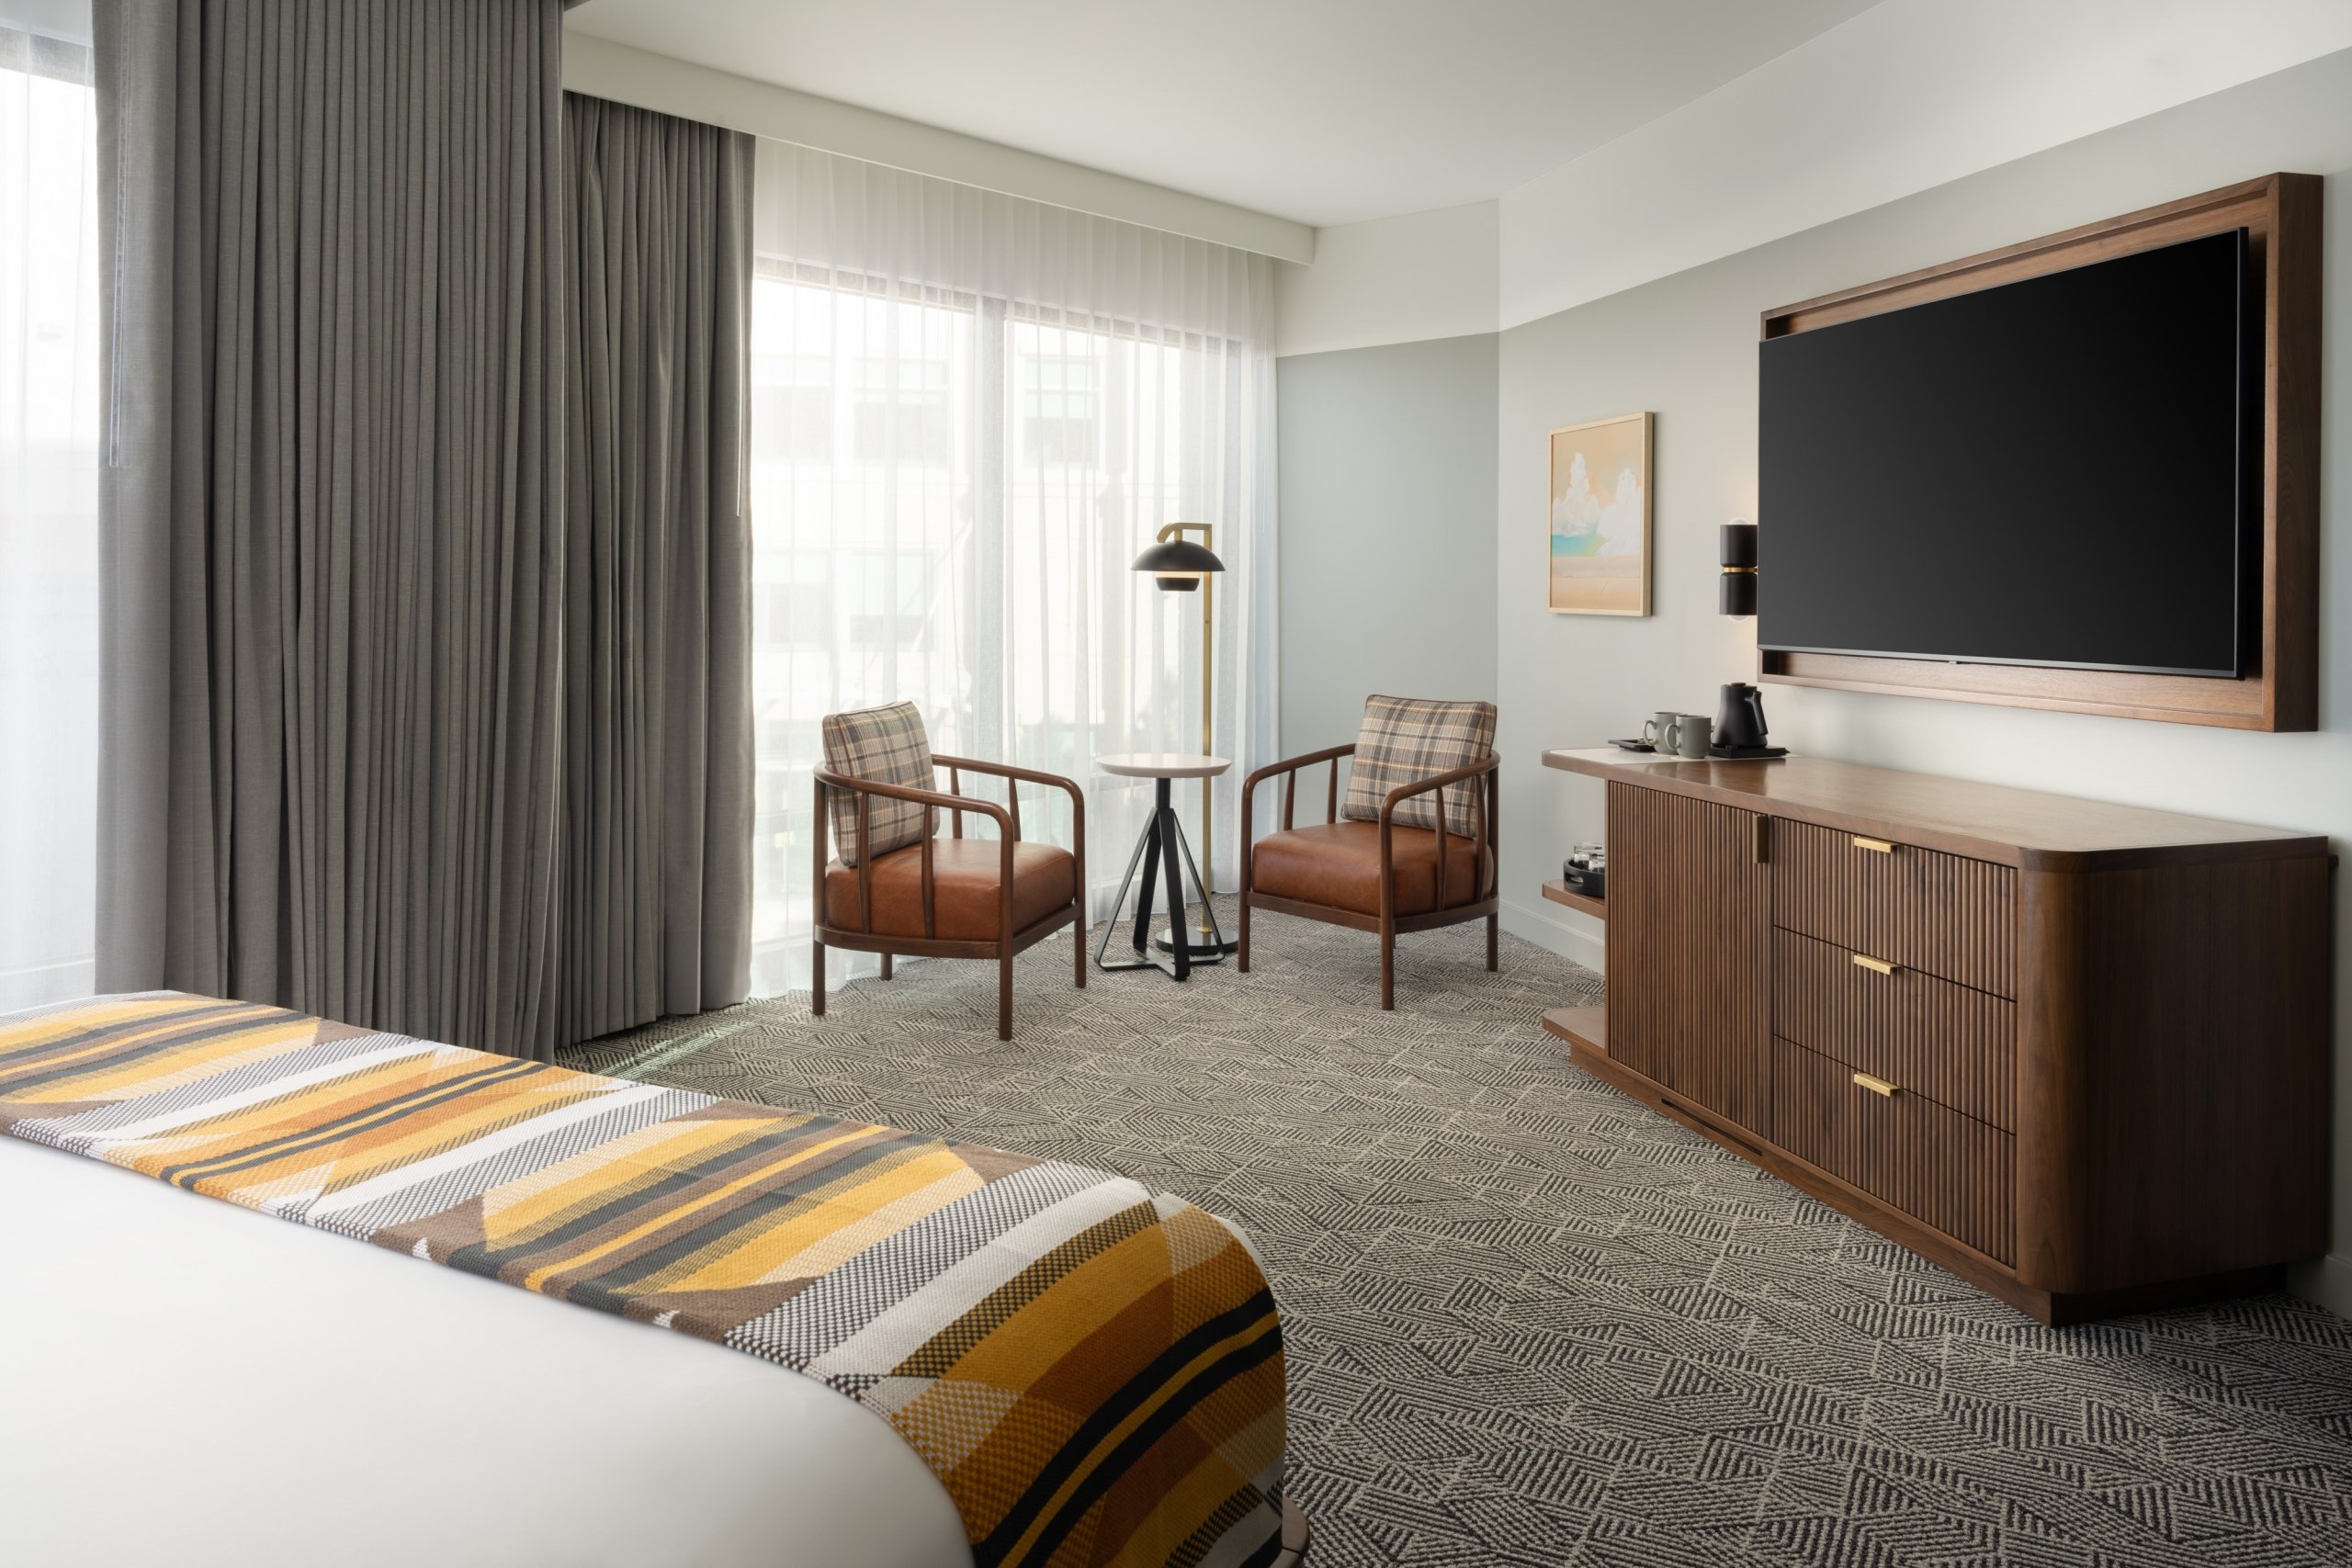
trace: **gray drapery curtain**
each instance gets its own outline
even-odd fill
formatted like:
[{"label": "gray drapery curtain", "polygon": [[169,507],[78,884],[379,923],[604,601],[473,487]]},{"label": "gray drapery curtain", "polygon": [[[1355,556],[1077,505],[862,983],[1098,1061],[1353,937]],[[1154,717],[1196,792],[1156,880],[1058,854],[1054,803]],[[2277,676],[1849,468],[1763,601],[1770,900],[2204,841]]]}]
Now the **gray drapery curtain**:
[{"label": "gray drapery curtain", "polygon": [[[640,536],[574,563],[573,529],[627,535],[678,506],[568,508],[567,436],[631,435],[602,467],[612,496],[683,493],[675,477],[642,483],[640,464],[684,447],[636,421],[681,418],[679,399],[615,381],[604,419],[565,404],[573,342],[559,0],[116,0],[96,9],[106,355],[98,986],[110,991],[163,986],[286,1005],[360,1024],[540,1058],[598,1017],[640,1019],[645,987],[592,1007],[565,986],[562,966],[639,960],[633,945],[572,929],[588,896],[671,907],[661,878],[683,857],[704,886],[695,942],[726,943],[707,913],[719,791],[706,778],[691,858],[674,835],[597,837],[594,811],[649,809],[600,780],[569,789],[577,760],[678,747],[698,700],[673,662],[652,675],[634,634],[675,642],[694,626],[674,540],[651,573]],[[698,701],[729,701],[715,658]],[[572,676],[581,652],[605,658],[605,679]],[[568,600],[591,606],[589,627],[567,628]],[[675,1008],[686,988],[662,986],[654,1003]],[[624,377],[662,356],[619,356]]]},{"label": "gray drapery curtain", "polygon": [[565,859],[560,892],[557,1036],[567,1042],[742,1000],[749,985],[753,765],[746,468],[752,136],[572,94],[567,96],[567,248],[574,276],[568,325],[569,550],[566,617]]}]

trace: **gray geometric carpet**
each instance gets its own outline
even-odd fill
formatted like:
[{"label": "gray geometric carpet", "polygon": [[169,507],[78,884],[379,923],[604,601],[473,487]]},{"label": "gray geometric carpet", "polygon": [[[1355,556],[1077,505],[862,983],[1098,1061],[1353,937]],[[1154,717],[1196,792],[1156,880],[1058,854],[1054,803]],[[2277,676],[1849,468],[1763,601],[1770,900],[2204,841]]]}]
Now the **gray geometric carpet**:
[{"label": "gray geometric carpet", "polygon": [[1285,1315],[1295,1494],[1315,1522],[1313,1565],[1982,1564],[2352,1564],[2352,1324],[2285,1296],[2054,1331],[2039,1325],[1578,1071],[1536,1021],[1544,1010],[1600,995],[1598,976],[1507,937],[1500,976],[1485,972],[1479,926],[1407,937],[1400,944],[1396,1012],[1378,1010],[1374,942],[1359,932],[1261,916],[1252,974],[1206,967],[1182,987],[1156,974],[1094,974],[1074,992],[1066,938],[1043,943],[1019,961],[1014,1042],[995,1040],[992,965],[931,962],[846,987],[820,1025],[795,997],[663,1023],[568,1053],[570,1064],[744,1099],[847,1115],[1113,1169],[1190,1197],[1252,1231]]}]

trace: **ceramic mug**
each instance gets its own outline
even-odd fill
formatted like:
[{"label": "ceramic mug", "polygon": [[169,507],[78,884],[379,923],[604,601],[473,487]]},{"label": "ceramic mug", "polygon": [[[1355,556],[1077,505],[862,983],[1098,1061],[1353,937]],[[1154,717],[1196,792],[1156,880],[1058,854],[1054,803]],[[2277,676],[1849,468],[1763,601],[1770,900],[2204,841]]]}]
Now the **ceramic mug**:
[{"label": "ceramic mug", "polygon": [[1672,727],[1673,750],[1685,759],[1703,760],[1709,755],[1712,718],[1702,715],[1682,714],[1676,716]]},{"label": "ceramic mug", "polygon": [[1674,729],[1675,722],[1680,716],[1669,710],[1660,710],[1643,724],[1642,739],[1660,754],[1671,753],[1675,749]]}]

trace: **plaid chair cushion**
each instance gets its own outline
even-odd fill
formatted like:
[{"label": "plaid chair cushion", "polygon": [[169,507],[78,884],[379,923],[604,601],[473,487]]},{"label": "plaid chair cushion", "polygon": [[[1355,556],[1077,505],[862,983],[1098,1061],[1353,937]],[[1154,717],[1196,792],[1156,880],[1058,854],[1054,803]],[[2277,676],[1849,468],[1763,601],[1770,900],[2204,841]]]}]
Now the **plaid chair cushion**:
[{"label": "plaid chair cushion", "polygon": [[[849,777],[922,789],[936,788],[934,770],[923,721],[914,705],[903,702],[885,706],[825,716],[820,724],[826,770]],[[856,864],[858,807],[862,799],[870,807],[868,852],[875,857],[920,841],[936,829],[931,809],[922,805],[836,789],[831,792],[836,857],[845,865]]]},{"label": "plaid chair cushion", "polygon": [[[1492,752],[1498,709],[1492,703],[1400,698],[1374,694],[1368,697],[1341,816],[1354,820],[1377,821],[1383,800],[1390,790],[1486,759]],[[1453,833],[1469,838],[1484,817],[1483,783],[1465,782],[1444,790],[1448,824]],[[1437,825],[1435,792],[1401,802],[1392,819],[1396,823],[1428,829]]]}]

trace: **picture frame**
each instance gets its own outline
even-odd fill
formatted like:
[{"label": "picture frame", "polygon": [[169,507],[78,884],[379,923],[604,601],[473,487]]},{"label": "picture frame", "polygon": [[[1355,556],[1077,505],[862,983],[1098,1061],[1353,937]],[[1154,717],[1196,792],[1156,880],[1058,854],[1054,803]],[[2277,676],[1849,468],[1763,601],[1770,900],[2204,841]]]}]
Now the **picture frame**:
[{"label": "picture frame", "polygon": [[1564,426],[1549,432],[1547,450],[1547,609],[1557,614],[1648,616],[1651,610],[1653,413],[1641,412]]}]

